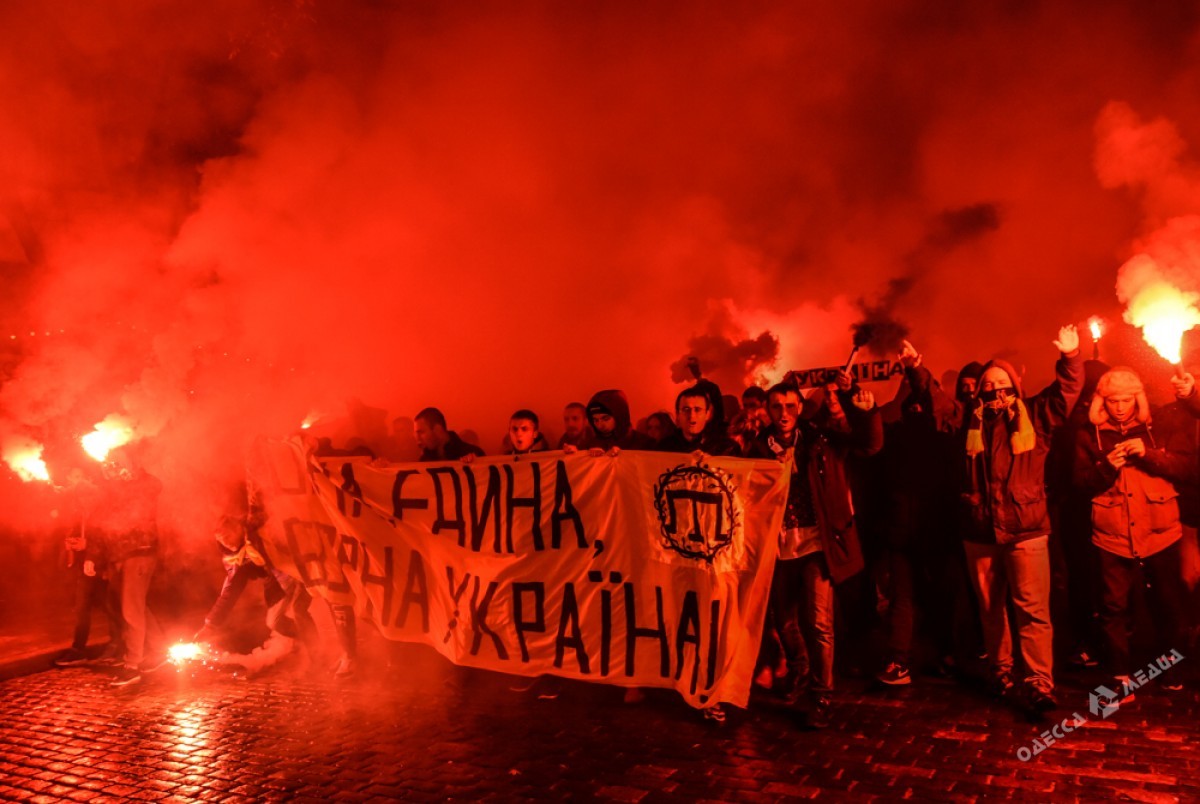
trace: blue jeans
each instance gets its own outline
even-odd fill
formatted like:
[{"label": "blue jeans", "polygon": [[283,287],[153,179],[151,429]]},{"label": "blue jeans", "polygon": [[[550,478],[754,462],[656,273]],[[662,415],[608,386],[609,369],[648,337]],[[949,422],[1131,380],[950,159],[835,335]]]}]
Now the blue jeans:
[{"label": "blue jeans", "polygon": [[119,605],[124,651],[124,664],[127,668],[138,669],[145,657],[147,636],[157,643],[162,643],[162,633],[157,620],[147,607],[147,596],[157,561],[154,555],[142,555],[126,558],[113,564],[110,593]]},{"label": "blue jeans", "polygon": [[1005,546],[964,542],[969,573],[978,598],[985,647],[994,673],[1012,673],[1014,663],[1007,605],[1010,598],[1014,604],[1026,683],[1047,691],[1053,690],[1053,631],[1050,618],[1050,595],[1051,585],[1048,534]]}]

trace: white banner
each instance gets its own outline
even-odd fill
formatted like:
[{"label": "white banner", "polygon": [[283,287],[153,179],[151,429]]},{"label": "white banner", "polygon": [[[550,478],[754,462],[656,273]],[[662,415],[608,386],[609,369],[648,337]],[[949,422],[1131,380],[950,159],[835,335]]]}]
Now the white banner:
[{"label": "white banner", "polygon": [[276,566],[300,579],[312,593],[336,603],[351,604],[387,638],[427,643],[457,664],[525,675],[551,674],[624,686],[674,688],[696,708],[722,701],[745,707],[760,641],[790,472],[785,463],[711,457],[698,464],[690,455],[636,452],[601,458],[557,452],[478,459],[472,463],[372,464],[367,458],[314,458],[296,441],[264,441],[256,449],[249,472],[263,493],[269,519],[262,531],[268,556]]}]

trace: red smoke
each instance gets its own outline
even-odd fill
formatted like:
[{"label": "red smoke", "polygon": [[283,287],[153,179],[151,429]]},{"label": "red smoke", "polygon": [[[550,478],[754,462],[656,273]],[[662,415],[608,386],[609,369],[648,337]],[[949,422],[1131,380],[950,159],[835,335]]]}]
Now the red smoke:
[{"label": "red smoke", "polygon": [[[1196,11],[1096,3],[1084,15],[1066,7],[901,3],[718,5],[553,4],[535,7],[388,4],[277,0],[166,7],[144,0],[108,7],[12,2],[0,7],[0,100],[8,112],[0,123],[0,228],[3,430],[67,442],[113,412],[128,416],[147,440],[152,468],[167,480],[166,513],[174,526],[207,532],[211,491],[239,470],[244,445],[257,434],[289,432],[312,410],[343,413],[350,398],[404,416],[432,403],[494,451],[511,411],[532,406],[553,429],[563,404],[605,387],[626,388],[636,416],[672,404],[671,363],[713,332],[737,345],[766,331],[780,342],[775,372],[845,360],[864,298],[906,326],[930,366],[950,368],[1000,353],[1028,365],[1032,383],[1049,379],[1057,326],[1096,314],[1118,322],[1114,274],[1136,239],[1179,215],[1199,211],[1186,143],[1198,141]],[[755,348],[747,361],[761,368],[771,350]]]}]

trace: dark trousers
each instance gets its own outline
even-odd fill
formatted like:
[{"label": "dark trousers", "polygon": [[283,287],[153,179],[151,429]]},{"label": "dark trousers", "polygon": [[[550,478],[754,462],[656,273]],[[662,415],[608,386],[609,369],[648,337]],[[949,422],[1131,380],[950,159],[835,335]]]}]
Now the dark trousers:
[{"label": "dark trousers", "polygon": [[826,698],[833,687],[834,635],[834,603],[833,586],[823,552],[816,552],[797,559],[776,561],[771,592],[771,606],[793,681],[802,682],[805,675],[809,678],[813,695]]},{"label": "dark trousers", "polygon": [[75,623],[72,645],[75,650],[84,651],[88,645],[94,610],[102,610],[109,620],[109,640],[119,640],[121,629],[119,620],[106,604],[106,598],[108,585],[107,581],[98,575],[87,576],[80,567],[75,573],[74,605]]},{"label": "dark trousers", "polygon": [[1157,632],[1153,648],[1153,656],[1168,654],[1173,650],[1183,650],[1183,614],[1187,596],[1180,569],[1180,544],[1176,542],[1168,548],[1140,560],[1125,558],[1103,550],[1098,550],[1102,584],[1101,620],[1106,652],[1106,669],[1114,675],[1129,675],[1133,668],[1130,652],[1130,645],[1133,620],[1131,598],[1136,584],[1145,582],[1147,601]]}]

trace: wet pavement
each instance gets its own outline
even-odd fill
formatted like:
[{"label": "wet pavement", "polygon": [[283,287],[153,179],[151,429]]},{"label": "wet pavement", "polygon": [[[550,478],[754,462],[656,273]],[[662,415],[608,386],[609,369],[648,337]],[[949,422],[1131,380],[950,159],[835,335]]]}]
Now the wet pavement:
[{"label": "wet pavement", "polygon": [[[163,669],[130,688],[112,688],[104,669],[84,667],[42,672],[0,682],[0,799],[20,801],[360,801],[470,799],[598,799],[634,802],[691,800],[768,801],[801,798],[963,800],[990,798],[1170,801],[1200,799],[1200,726],[1195,692],[1170,693],[1151,684],[1130,705],[1106,718],[1088,713],[1088,678],[1062,685],[1062,712],[1040,724],[956,682],[923,678],[909,688],[880,690],[849,680],[834,702],[832,726],[821,732],[804,731],[790,711],[765,697],[747,711],[735,710],[724,727],[707,723],[671,693],[653,691],[642,704],[624,704],[620,689],[565,681],[556,698],[539,697],[545,686],[514,692],[514,677],[453,668],[426,648],[375,644],[369,647],[357,678],[337,682],[328,675],[328,658],[309,662],[299,655],[256,675],[203,665]],[[1035,739],[1065,717],[1074,730],[1034,756]],[[1086,722],[1076,729],[1071,722],[1077,712]]]}]

